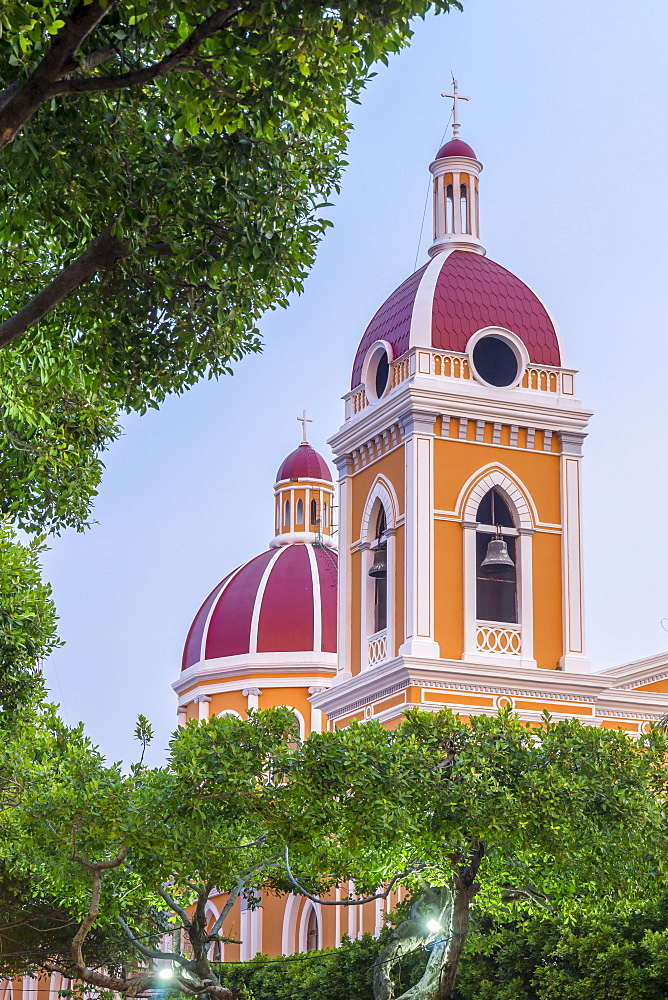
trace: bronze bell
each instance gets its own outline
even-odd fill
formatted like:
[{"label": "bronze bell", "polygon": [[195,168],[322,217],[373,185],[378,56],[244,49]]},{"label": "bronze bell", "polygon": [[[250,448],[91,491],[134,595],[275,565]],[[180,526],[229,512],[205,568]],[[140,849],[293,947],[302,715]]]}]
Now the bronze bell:
[{"label": "bronze bell", "polygon": [[382,579],[386,577],[387,573],[387,567],[386,548],[385,544],[381,544],[374,552],[374,561],[369,571],[368,575],[373,578]]},{"label": "bronze bell", "polygon": [[502,537],[496,536],[489,541],[486,555],[480,566],[480,571],[486,575],[501,574],[508,574],[516,567],[509,554],[506,542]]}]

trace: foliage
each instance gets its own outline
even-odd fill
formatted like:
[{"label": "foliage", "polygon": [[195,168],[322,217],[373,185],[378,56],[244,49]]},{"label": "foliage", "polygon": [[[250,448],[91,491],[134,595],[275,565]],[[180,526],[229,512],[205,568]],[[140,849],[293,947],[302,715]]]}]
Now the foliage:
[{"label": "foliage", "polygon": [[0,728],[6,729],[12,726],[20,709],[25,705],[42,697],[41,660],[58,645],[56,630],[56,615],[49,586],[40,581],[39,557],[43,549],[43,539],[35,538],[27,547],[21,544],[7,524],[0,522]]},{"label": "foliage", "polygon": [[[459,899],[474,900],[481,912],[502,915],[528,900],[565,915],[654,892],[663,876],[666,834],[663,808],[666,735],[655,731],[635,743],[623,733],[545,719],[543,728],[532,730],[508,714],[473,719],[467,726],[446,710],[435,716],[414,710],[395,732],[367,723],[297,741],[294,718],[283,708],[255,714],[247,722],[228,716],[190,724],[173,737],[167,766],[150,770],[138,764],[126,775],[118,765],[107,765],[79,728],[67,729],[51,708],[22,714],[13,737],[0,746],[0,854],[10,879],[28,882],[32,899],[52,900],[81,923],[68,951],[47,963],[36,953],[36,966],[62,969],[93,988],[131,994],[156,984],[150,969],[104,974],[94,969],[83,947],[91,931],[104,937],[120,925],[142,958],[158,958],[153,944],[167,931],[177,946],[182,928],[189,943],[187,953],[173,953],[179,987],[220,1000],[232,1000],[235,988],[221,983],[207,958],[211,942],[221,939],[222,925],[206,928],[205,903],[214,887],[233,901],[242,890],[251,901],[260,890],[321,893],[352,878],[359,893],[380,890],[396,877],[413,893],[414,904],[379,956],[391,954],[382,988],[389,997],[395,989],[391,971],[404,956],[432,944],[424,977],[435,963],[453,985],[459,957],[446,945],[460,913]],[[397,955],[397,941],[408,924],[415,944]],[[140,720],[136,734],[144,746],[152,736],[146,720]],[[443,937],[426,930],[426,917],[442,920]],[[475,881],[465,882],[474,856],[478,858]]]},{"label": "foliage", "polygon": [[286,304],[288,295],[301,289],[327,224],[321,210],[340,182],[349,128],[347,109],[363,89],[371,66],[409,43],[411,17],[460,5],[454,0],[236,0],[224,7],[205,0],[61,0],[6,0],[0,13],[0,174],[5,206],[0,222],[0,346],[9,345],[0,355],[0,508],[26,527],[84,525],[101,471],[100,454],[118,432],[117,415],[122,409],[143,411],[200,379],[229,372],[234,361],[260,348],[256,321],[267,309]]},{"label": "foliage", "polygon": [[268,959],[265,955],[260,955],[248,962],[221,966],[221,978],[227,986],[242,988],[245,996],[258,1000],[372,1000],[373,965],[386,934],[378,940],[366,932],[361,938],[353,941],[344,936],[340,947],[281,958]]},{"label": "foliage", "polygon": [[664,897],[657,901],[586,916],[569,925],[549,917],[524,914],[522,919],[503,922],[488,920],[482,921],[463,960],[455,1000],[662,1000],[668,993],[668,900]]},{"label": "foliage", "polygon": [[[668,900],[664,897],[656,902],[625,909],[578,916],[572,924],[544,913],[518,912],[513,919],[495,919],[482,914],[476,918],[462,963],[453,1000],[664,1000],[668,992]],[[243,987],[245,995],[257,1000],[373,1000],[373,963],[387,943],[389,932],[387,928],[376,939],[367,934],[354,941],[344,938],[340,948],[274,959],[261,955],[248,962],[223,966],[221,974],[226,986]],[[427,958],[423,951],[408,955],[398,968],[399,984],[418,980]]]}]

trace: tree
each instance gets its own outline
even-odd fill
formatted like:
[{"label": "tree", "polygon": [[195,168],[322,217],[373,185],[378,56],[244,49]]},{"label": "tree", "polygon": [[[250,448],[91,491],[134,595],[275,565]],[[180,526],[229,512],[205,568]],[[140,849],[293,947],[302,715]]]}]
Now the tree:
[{"label": "tree", "polygon": [[[509,715],[472,717],[467,724],[445,711],[435,715],[413,710],[393,735],[369,723],[309,738],[303,749],[309,789],[306,808],[318,810],[321,828],[337,831],[332,868],[354,880],[363,893],[397,877],[416,894],[411,914],[398,925],[376,962],[374,1000],[393,1000],[393,969],[404,956],[429,943],[430,956],[421,979],[402,994],[401,1000],[441,1000],[452,995],[473,905],[482,912],[508,912],[508,907],[529,903],[564,915],[575,908],[656,892],[665,866],[665,736],[656,730],[636,743],[624,733],[544,717],[541,727],[532,728]],[[300,892],[318,883],[288,875]],[[332,882],[320,882],[319,893]]]},{"label": "tree", "polygon": [[118,414],[124,410],[143,411],[200,379],[230,372],[233,361],[260,348],[256,320],[300,289],[326,225],[321,209],[340,181],[349,127],[346,108],[358,98],[373,63],[408,44],[412,16],[459,7],[457,0],[234,0],[221,5],[204,0],[7,0],[0,11],[0,177],[5,203],[0,225],[0,424],[0,508],[28,528],[84,526],[101,472],[101,452],[118,433]]},{"label": "tree", "polygon": [[[207,929],[204,909],[214,887],[232,902],[241,891],[252,902],[259,890],[298,892],[334,906],[327,890],[354,878],[357,894],[342,901],[345,907],[387,893],[399,881],[413,893],[413,912],[398,925],[375,963],[375,1000],[394,996],[393,969],[402,957],[426,943],[432,948],[423,976],[402,996],[438,1000],[451,995],[467,932],[472,901],[481,912],[495,913],[528,901],[565,915],[595,898],[597,904],[657,891],[665,861],[664,767],[667,738],[657,731],[635,743],[623,733],[546,719],[534,730],[508,715],[475,718],[467,726],[450,713],[412,712],[396,732],[368,723],[310,737],[301,745],[288,709],[259,713],[246,722],[227,716],[189,725],[173,737],[168,765],[152,770],[136,764],[129,775],[105,763],[80,729],[67,729],[51,708],[23,714],[15,734],[0,747],[0,857],[6,858],[7,876],[31,885],[32,898],[54,900],[78,922],[66,946],[34,954],[35,968],[60,971],[87,986],[131,996],[159,984],[152,963],[167,956],[175,965],[174,987],[188,994],[231,1000],[235,991],[208,959],[209,946],[222,935],[222,919]],[[86,943],[93,932],[102,940],[119,926],[147,967],[125,968],[112,950],[101,967],[92,961]],[[165,934],[172,934],[173,948],[165,955],[156,945]],[[151,735],[144,719],[137,732],[145,743]],[[188,949],[178,946],[183,933]]]},{"label": "tree", "polygon": [[56,632],[56,614],[49,585],[42,583],[40,577],[39,556],[43,549],[43,539],[37,536],[27,547],[20,544],[11,528],[0,520],[0,731],[13,727],[19,712],[24,706],[40,701],[44,694],[40,663],[59,643]]},{"label": "tree", "polygon": [[655,902],[642,902],[632,907],[624,906],[603,912],[581,914],[566,925],[545,915],[518,912],[516,920],[484,921],[479,923],[463,962],[456,993],[457,1000],[614,1000],[662,1000],[668,994],[668,900],[664,897]]}]

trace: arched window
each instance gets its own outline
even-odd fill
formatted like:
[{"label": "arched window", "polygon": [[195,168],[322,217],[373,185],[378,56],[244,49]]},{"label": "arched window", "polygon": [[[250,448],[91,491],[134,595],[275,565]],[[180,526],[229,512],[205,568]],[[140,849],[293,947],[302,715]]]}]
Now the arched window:
[{"label": "arched window", "polygon": [[299,499],[296,504],[296,525],[303,525],[304,521],[304,504],[302,499]]},{"label": "arched window", "polygon": [[284,506],[284,520],[283,522],[285,527],[290,527],[290,501],[286,499]]},{"label": "arched window", "polygon": [[327,528],[328,524],[328,506],[326,501],[323,502],[322,519],[322,526]]},{"label": "arched window", "polygon": [[311,525],[316,525],[318,522],[318,518],[317,501],[314,499],[312,499],[310,505],[310,521]]},{"label": "arched window", "polygon": [[453,185],[449,183],[446,187],[446,233],[452,233],[454,230],[454,213],[453,190]]},{"label": "arched window", "polygon": [[387,528],[385,510],[381,505],[376,521],[374,542],[372,546],[374,554],[374,561],[369,573],[374,582],[374,632],[378,632],[387,628],[387,539],[384,534]]},{"label": "arched window", "polygon": [[306,930],[306,951],[316,950],[320,947],[318,921],[315,907],[311,906],[308,915]]},{"label": "arched window", "polygon": [[478,620],[511,623],[518,623],[517,592],[517,556],[514,520],[507,502],[499,490],[494,487],[488,491],[479,504],[476,521],[490,530],[477,530],[476,535],[476,616]]},{"label": "arched window", "polygon": [[466,184],[460,184],[460,200],[461,222],[461,233],[469,233],[468,214],[468,188]]}]

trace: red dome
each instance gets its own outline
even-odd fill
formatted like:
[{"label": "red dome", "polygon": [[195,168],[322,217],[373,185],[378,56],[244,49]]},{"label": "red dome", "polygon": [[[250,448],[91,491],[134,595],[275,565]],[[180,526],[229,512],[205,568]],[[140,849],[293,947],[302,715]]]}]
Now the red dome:
[{"label": "red dome", "polygon": [[462,140],[458,138],[453,138],[446,143],[441,147],[436,155],[435,159],[439,159],[454,156],[466,157],[474,159],[478,159],[472,147]]},{"label": "red dome", "polygon": [[419,343],[444,351],[464,352],[469,338],[479,330],[491,326],[501,327],[515,333],[525,345],[532,363],[553,366],[561,366],[559,338],[554,323],[542,302],[532,290],[509,271],[488,258],[470,251],[456,250],[439,254],[403,282],[388,298],[373,317],[359,345],[353,369],[352,388],[360,384],[363,364],[368,349],[377,339],[391,343],[395,358],[405,353],[416,340],[416,328],[420,323],[431,322],[431,330],[419,330]]},{"label": "red dome", "polygon": [[231,573],[214,589],[195,616],[185,644],[182,670],[203,660],[257,653],[336,652],[337,582],[337,553],[315,545],[297,543],[268,550]]},{"label": "red dome", "polygon": [[276,481],[303,479],[314,480],[324,480],[332,483],[332,477],[326,461],[307,443],[303,443],[284,460],[277,473]]}]

